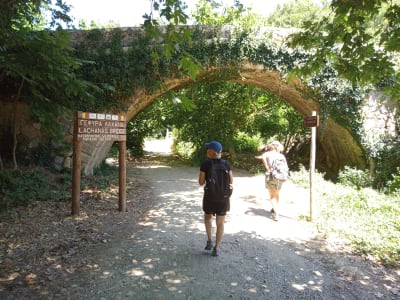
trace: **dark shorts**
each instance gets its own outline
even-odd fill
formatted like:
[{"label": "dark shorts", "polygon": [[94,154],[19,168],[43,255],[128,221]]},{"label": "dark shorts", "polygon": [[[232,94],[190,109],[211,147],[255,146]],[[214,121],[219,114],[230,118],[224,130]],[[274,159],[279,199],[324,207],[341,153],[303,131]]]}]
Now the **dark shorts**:
[{"label": "dark shorts", "polygon": [[224,216],[230,209],[230,199],[225,200],[221,201],[207,201],[204,196],[203,201],[203,210],[206,214],[210,214]]}]

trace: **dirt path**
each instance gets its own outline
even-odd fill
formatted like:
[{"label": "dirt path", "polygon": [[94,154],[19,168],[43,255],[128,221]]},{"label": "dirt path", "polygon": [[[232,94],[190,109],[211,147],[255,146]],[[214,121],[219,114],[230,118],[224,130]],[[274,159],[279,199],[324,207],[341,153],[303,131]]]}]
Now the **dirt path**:
[{"label": "dirt path", "polygon": [[[54,258],[57,263],[49,263],[47,277],[30,284],[24,283],[8,286],[4,275],[0,287],[0,299],[192,299],[399,299],[398,288],[399,274],[340,253],[330,252],[324,241],[318,240],[312,224],[298,221],[298,215],[307,215],[307,193],[289,183],[285,184],[282,197],[283,203],[283,217],[278,223],[271,220],[262,177],[253,177],[243,171],[234,170],[235,179],[231,210],[227,218],[221,256],[211,257],[210,252],[203,250],[206,240],[201,209],[202,189],[197,185],[198,168],[182,166],[172,167],[153,161],[128,164],[128,212],[123,214],[111,210],[104,212],[96,225],[96,232],[101,234],[99,242],[91,244],[87,249],[79,249],[79,255],[65,255],[64,259]],[[88,225],[73,223],[75,227]]]}]

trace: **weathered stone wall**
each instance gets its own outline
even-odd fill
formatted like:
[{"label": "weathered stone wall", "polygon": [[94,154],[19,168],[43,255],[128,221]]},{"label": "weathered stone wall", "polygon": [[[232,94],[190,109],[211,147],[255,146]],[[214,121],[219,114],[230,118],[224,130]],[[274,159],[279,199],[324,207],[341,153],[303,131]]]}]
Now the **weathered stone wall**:
[{"label": "weathered stone wall", "polygon": [[13,144],[8,142],[13,140],[14,132],[15,132],[17,139],[18,152],[27,152],[37,147],[46,139],[46,135],[42,128],[40,123],[36,123],[31,121],[27,104],[22,102],[9,101],[3,98],[0,102],[0,155],[4,158],[3,161],[4,162],[12,157],[13,148]]},{"label": "weathered stone wall", "polygon": [[27,104],[22,102],[0,101],[0,109],[1,113],[0,122],[0,128],[2,128],[2,132],[8,132],[13,133],[15,125],[16,134],[22,136],[26,137],[29,142],[26,146],[29,148],[37,147],[41,143],[45,137],[45,135],[41,128],[41,124],[32,122],[29,117],[29,112]]},{"label": "weathered stone wall", "polygon": [[373,145],[388,138],[391,139],[394,137],[398,136],[399,131],[398,124],[395,120],[399,118],[398,107],[392,103],[382,94],[376,91],[372,91],[365,99],[364,105],[362,110],[363,118],[363,129],[365,133],[365,142],[369,145]]}]

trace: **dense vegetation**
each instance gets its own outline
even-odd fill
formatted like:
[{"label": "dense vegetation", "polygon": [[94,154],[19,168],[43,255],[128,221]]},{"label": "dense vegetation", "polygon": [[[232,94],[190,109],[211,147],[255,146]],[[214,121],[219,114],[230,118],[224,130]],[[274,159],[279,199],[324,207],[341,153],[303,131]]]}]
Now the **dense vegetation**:
[{"label": "dense vegetation", "polygon": [[[204,153],[198,145],[209,139],[219,139],[224,143],[236,167],[244,166],[255,172],[260,171],[242,158],[257,154],[257,147],[273,138],[282,140],[288,150],[287,154],[301,171],[301,165],[307,162],[308,152],[301,117],[276,96],[256,88],[227,82],[233,74],[219,73],[219,79],[196,78],[196,71],[204,65],[234,64],[245,57],[289,77],[292,72],[302,77],[314,93],[309,95],[319,101],[323,119],[332,118],[351,131],[355,139],[365,146],[365,154],[371,165],[371,171],[346,169],[337,180],[355,185],[355,191],[339,187],[345,194],[339,199],[324,193],[326,206],[321,212],[332,210],[353,219],[348,213],[362,213],[360,228],[364,225],[368,215],[385,220],[385,241],[378,245],[362,235],[337,229],[355,241],[360,252],[376,255],[389,265],[398,259],[398,239],[399,225],[395,218],[400,213],[396,199],[400,186],[400,147],[397,140],[378,139],[374,144],[366,144],[360,129],[360,105],[367,88],[383,88],[396,99],[399,93],[396,59],[399,49],[397,24],[399,9],[398,1],[368,1],[356,6],[354,1],[334,1],[322,19],[310,17],[303,22],[307,30],[293,37],[291,46],[300,48],[295,50],[254,38],[257,26],[269,24],[236,2],[234,7],[225,8],[212,1],[200,1],[193,17],[198,25],[232,25],[235,29],[234,38],[229,41],[215,38],[215,43],[209,43],[195,33],[191,37],[186,29],[177,27],[188,19],[177,1],[154,1],[162,6],[155,7],[170,23],[165,36],[156,25],[161,23],[149,14],[145,21],[146,35],[140,36],[127,52],[121,45],[122,36],[118,32],[108,41],[99,30],[92,31],[85,42],[75,49],[70,48],[68,34],[60,25],[69,22],[68,7],[59,2],[55,9],[50,7],[51,1],[26,1],[10,1],[0,4],[0,39],[5,42],[0,48],[0,83],[2,101],[24,102],[29,105],[33,119],[48,129],[49,141],[46,155],[51,155],[55,146],[62,141],[56,119],[77,110],[124,110],[124,101],[139,87],[145,87],[149,92],[161,86],[163,77],[177,77],[188,74],[198,83],[193,87],[166,93],[157,101],[137,116],[128,126],[130,134],[128,145],[132,153],[141,154],[144,139],[150,135],[161,135],[166,128],[173,129],[176,139],[176,151],[183,157],[196,163],[203,158]],[[55,188],[49,184],[47,171],[29,170],[18,166],[18,134],[11,125],[9,132],[1,134],[0,168],[12,166],[14,170],[1,170],[0,210],[21,204],[26,205],[33,199],[66,199],[65,195],[51,192]],[[52,13],[52,24],[45,25],[41,9],[45,8]],[[330,230],[336,227],[328,222],[320,226]],[[368,187],[373,187],[390,195],[377,194]],[[302,21],[297,21],[284,26],[298,26]],[[163,47],[153,44],[162,39],[164,43]],[[383,27],[374,25],[380,19]],[[376,50],[375,43],[383,45]],[[2,154],[13,153],[11,158]],[[35,164],[31,159],[26,165]],[[344,45],[338,50],[336,44]],[[336,220],[332,215],[328,221]]]},{"label": "dense vegetation", "polygon": [[[390,195],[386,195],[365,186],[364,179],[369,179],[369,175],[354,169],[348,168],[340,173],[338,183],[334,183],[324,180],[322,174],[318,173],[314,176],[315,184],[314,198],[315,222],[320,233],[327,237],[340,240],[349,246],[349,251],[378,261],[389,266],[398,266],[400,257],[399,241],[400,237],[400,221],[399,217],[400,212],[399,191]],[[291,181],[308,189],[308,172],[304,168],[291,174]],[[307,219],[308,215],[303,217]]]}]

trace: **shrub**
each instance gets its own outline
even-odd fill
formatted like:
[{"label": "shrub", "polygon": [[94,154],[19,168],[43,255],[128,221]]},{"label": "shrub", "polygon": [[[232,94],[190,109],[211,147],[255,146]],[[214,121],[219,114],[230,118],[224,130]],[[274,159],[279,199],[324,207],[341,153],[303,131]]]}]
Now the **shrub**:
[{"label": "shrub", "polygon": [[338,178],[338,182],[344,185],[353,187],[358,189],[366,187],[370,187],[372,184],[370,173],[367,171],[360,170],[346,166],[343,170],[339,172]]},{"label": "shrub", "polygon": [[[299,165],[299,170],[297,171],[291,171],[290,174],[290,181],[304,188],[309,188],[310,184],[310,173],[308,169],[303,165]],[[324,173],[321,173],[316,170],[313,175],[313,181],[315,186],[320,185],[318,186],[322,186],[326,182],[324,179]]]},{"label": "shrub", "polygon": [[393,177],[393,179],[392,180],[388,182],[388,191],[390,194],[399,193],[400,193],[400,167],[397,168],[397,173],[392,175]]},{"label": "shrub", "polygon": [[383,148],[378,151],[374,160],[374,168],[375,168],[373,176],[374,178],[374,187],[381,189],[386,187],[389,181],[393,180],[393,174],[396,174],[398,166],[400,166],[400,145],[397,141],[392,143],[387,143]]},{"label": "shrub", "polygon": [[0,210],[5,210],[11,207],[18,206],[24,206],[29,204],[36,200],[45,200],[52,197],[52,193],[50,187],[50,181],[44,169],[40,168],[35,168],[28,170],[2,170],[0,173]]},{"label": "shrub", "polygon": [[395,266],[399,264],[400,254],[399,248],[400,230],[400,222],[398,216],[400,212],[400,204],[397,200],[396,196],[388,196],[370,188],[359,189],[359,188],[325,182],[316,187],[317,192],[316,196],[324,201],[316,201],[317,210],[319,214],[315,221],[320,232],[329,235],[338,236],[349,241],[355,252],[380,261],[384,264],[390,266]]},{"label": "shrub", "polygon": [[253,153],[257,152],[257,148],[261,143],[261,138],[258,136],[250,136],[245,133],[239,133],[234,136],[233,141],[235,150],[239,153]]},{"label": "shrub", "polygon": [[174,141],[173,148],[173,152],[177,154],[184,159],[189,159],[193,158],[193,157],[195,150],[193,143],[187,142],[180,142]]}]

